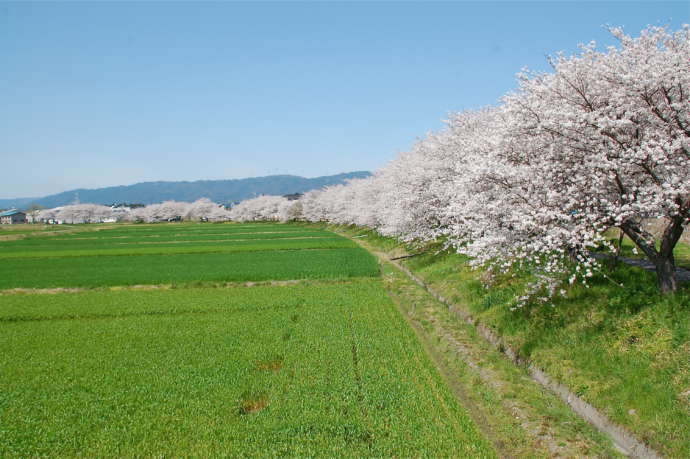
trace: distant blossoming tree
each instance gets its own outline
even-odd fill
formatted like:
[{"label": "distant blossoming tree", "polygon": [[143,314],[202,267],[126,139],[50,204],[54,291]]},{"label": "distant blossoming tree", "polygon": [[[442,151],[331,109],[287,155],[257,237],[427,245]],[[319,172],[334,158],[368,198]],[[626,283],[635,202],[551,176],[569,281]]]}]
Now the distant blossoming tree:
[{"label": "distant blossoming tree", "polygon": [[186,206],[186,211],[183,217],[186,220],[200,220],[205,219],[211,221],[223,221],[229,219],[229,212],[224,207],[213,202],[207,198],[202,198]]},{"label": "distant blossoming tree", "polygon": [[229,213],[229,218],[234,221],[244,222],[249,221],[286,221],[296,219],[298,215],[297,211],[301,204],[297,201],[291,201],[284,197],[280,196],[270,196],[266,195],[243,201],[232,208]]},{"label": "distant blossoming tree", "polygon": [[54,210],[53,214],[55,219],[63,221],[67,223],[95,223],[102,222],[103,220],[112,216],[112,209],[108,206],[84,203],[86,204],[77,204],[64,206]]}]

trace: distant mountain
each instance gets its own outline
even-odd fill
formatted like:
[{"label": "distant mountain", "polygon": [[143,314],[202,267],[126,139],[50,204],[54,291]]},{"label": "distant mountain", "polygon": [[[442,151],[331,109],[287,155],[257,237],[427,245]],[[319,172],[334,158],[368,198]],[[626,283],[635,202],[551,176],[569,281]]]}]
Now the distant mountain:
[{"label": "distant mountain", "polygon": [[171,200],[191,202],[204,196],[217,203],[230,203],[261,195],[281,195],[304,192],[322,187],[344,183],[347,179],[369,177],[371,172],[357,171],[335,175],[311,178],[289,175],[278,175],[252,178],[225,180],[209,180],[169,182],[146,182],[125,186],[119,186],[95,189],[76,189],[40,198],[0,199],[0,208],[15,208],[25,209],[35,204],[50,208],[73,203],[77,199],[83,203],[111,204],[116,203],[137,203],[148,204]]}]

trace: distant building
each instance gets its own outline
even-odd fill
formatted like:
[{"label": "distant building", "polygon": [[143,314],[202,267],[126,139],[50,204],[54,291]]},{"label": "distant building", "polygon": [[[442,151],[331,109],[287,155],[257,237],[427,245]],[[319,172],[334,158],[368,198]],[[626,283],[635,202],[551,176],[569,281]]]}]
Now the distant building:
[{"label": "distant building", "polygon": [[0,213],[0,224],[18,224],[27,223],[26,214],[23,212],[13,209]]}]

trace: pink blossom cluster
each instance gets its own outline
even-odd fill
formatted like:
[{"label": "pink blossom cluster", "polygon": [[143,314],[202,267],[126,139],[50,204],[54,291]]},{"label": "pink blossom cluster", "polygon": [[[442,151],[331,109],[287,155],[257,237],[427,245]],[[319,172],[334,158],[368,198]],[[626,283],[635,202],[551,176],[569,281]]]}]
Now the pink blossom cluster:
[{"label": "pink blossom cluster", "polygon": [[172,220],[178,218],[185,221],[192,220],[225,221],[229,219],[228,211],[221,205],[215,203],[206,198],[202,198],[193,202],[167,201],[160,203],[151,204],[144,207],[135,208],[128,212],[124,219],[128,221],[159,222]]},{"label": "pink blossom cluster", "polygon": [[284,197],[280,196],[265,195],[243,201],[234,206],[230,211],[228,216],[230,220],[239,222],[254,221],[280,221],[284,222],[297,219],[301,213],[301,202],[297,200],[291,201]]},{"label": "pink blossom cluster", "polygon": [[112,209],[108,206],[84,203],[86,204],[76,204],[63,206],[50,209],[43,209],[38,211],[34,211],[32,216],[34,221],[51,221],[56,222],[58,221],[70,224],[85,223],[98,223],[112,216]]}]

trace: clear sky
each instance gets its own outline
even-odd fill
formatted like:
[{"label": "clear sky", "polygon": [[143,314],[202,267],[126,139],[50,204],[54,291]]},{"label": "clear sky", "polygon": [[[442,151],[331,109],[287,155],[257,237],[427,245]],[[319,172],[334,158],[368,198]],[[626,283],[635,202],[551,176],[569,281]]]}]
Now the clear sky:
[{"label": "clear sky", "polygon": [[88,2],[0,2],[0,198],[35,197],[76,188],[93,188],[146,181],[220,179],[287,173],[308,176],[377,169],[430,130],[437,130],[447,112],[496,104],[501,96],[516,86],[515,75],[523,67],[546,71],[546,55],[562,50],[573,53],[579,43],[595,40],[603,45],[613,43],[604,25],[616,25],[635,35],[646,25],[670,25],[673,30],[690,21],[690,2],[387,2],[244,3]]}]

